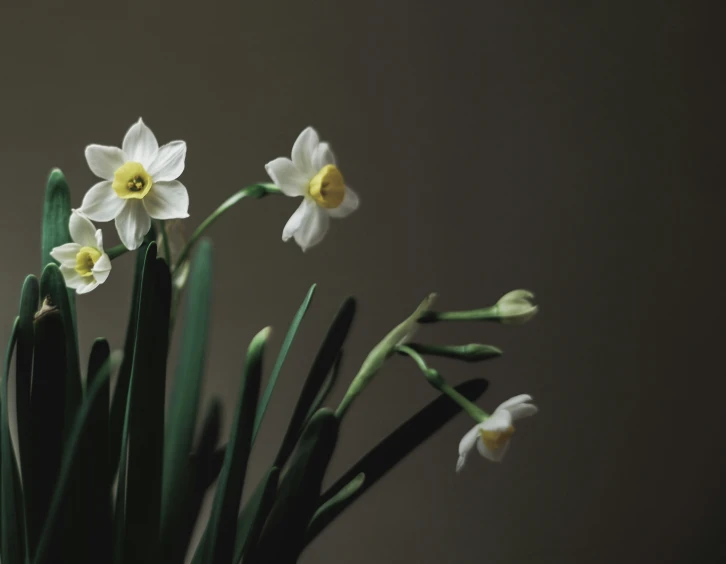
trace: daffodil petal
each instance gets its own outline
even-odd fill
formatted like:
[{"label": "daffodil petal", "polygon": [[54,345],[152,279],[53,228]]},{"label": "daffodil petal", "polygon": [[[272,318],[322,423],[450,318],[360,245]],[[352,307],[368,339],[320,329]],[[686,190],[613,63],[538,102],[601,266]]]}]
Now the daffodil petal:
[{"label": "daffodil petal", "polygon": [[478,423],[464,435],[459,444],[458,453],[459,451],[459,456],[456,467],[456,471],[460,472],[463,468],[467,460],[469,454],[474,447],[478,438],[480,425]]},{"label": "daffodil petal", "polygon": [[75,267],[77,255],[81,248],[81,245],[74,243],[69,243],[53,248],[50,253],[51,257],[59,262],[63,266],[67,266],[71,268]]},{"label": "daffodil petal", "polygon": [[495,449],[489,449],[480,438],[476,443],[479,454],[484,457],[494,462],[501,462],[509,448],[510,441],[508,441],[499,448]]},{"label": "daffodil petal", "polygon": [[173,141],[160,147],[156,153],[154,160],[149,166],[147,171],[152,178],[154,182],[176,180],[183,172],[185,165],[185,159],[187,148],[185,141]]},{"label": "daffodil petal", "polygon": [[152,131],[146,126],[141,118],[137,122],[130,127],[125,136],[122,145],[122,149],[127,156],[129,161],[139,162],[146,168],[152,163],[157,151],[159,147],[158,143]]},{"label": "daffodil petal", "polygon": [[359,198],[356,192],[348,186],[346,186],[343,202],[338,207],[327,210],[329,215],[334,218],[344,218],[359,208]]},{"label": "daffodil petal", "polygon": [[96,247],[96,229],[92,222],[86,217],[77,211],[73,209],[71,215],[69,222],[69,229],[72,240],[82,246],[92,247]]},{"label": "daffodil petal", "polygon": [[300,227],[306,219],[311,210],[310,203],[307,199],[304,199],[289,219],[284,227],[282,235],[282,240],[286,243]]},{"label": "daffodil petal", "polygon": [[84,294],[88,293],[96,288],[100,284],[94,277],[90,281],[86,282],[86,281],[82,284],[77,287],[76,292],[78,294]]},{"label": "daffodil petal", "polygon": [[115,147],[93,144],[86,146],[85,153],[87,163],[91,171],[97,176],[105,180],[113,180],[115,172],[126,162],[127,157],[122,149]]},{"label": "daffodil petal", "polygon": [[75,268],[69,266],[61,265],[60,270],[64,278],[66,286],[71,289],[76,289],[80,286],[84,285],[86,282],[82,276],[76,272]]},{"label": "daffodil petal", "polygon": [[498,408],[493,414],[493,415],[484,421],[481,425],[481,429],[489,431],[497,431],[499,432],[507,430],[512,424],[512,415],[508,410],[504,409],[503,410]]},{"label": "daffodil petal", "polygon": [[514,421],[534,415],[538,412],[538,408],[535,405],[526,403],[522,403],[506,408],[505,409],[511,414],[513,422]]},{"label": "daffodil petal", "polygon": [[298,169],[310,177],[314,176],[318,170],[313,167],[313,155],[319,144],[319,136],[313,127],[308,127],[300,133],[293,146],[292,151],[292,161]]},{"label": "daffodil petal", "polygon": [[125,200],[118,197],[113,189],[111,181],[103,181],[96,184],[88,190],[84,197],[79,211],[91,220],[103,222],[113,220],[123,209]]},{"label": "daffodil petal", "polygon": [[152,218],[164,220],[190,217],[188,213],[189,199],[187,188],[180,182],[174,179],[173,181],[155,182],[149,192],[142,200],[145,209]]},{"label": "daffodil petal", "polygon": [[101,229],[97,229],[95,233],[96,248],[101,252],[103,253],[104,249],[103,244],[103,238],[102,231]]},{"label": "daffodil petal", "polygon": [[110,258],[107,254],[103,254],[94,265],[92,271],[94,277],[100,285],[105,282],[109,275],[112,267]]},{"label": "daffodil petal", "polygon": [[336,165],[336,160],[328,142],[324,142],[318,144],[313,153],[312,158],[312,167],[314,171],[318,171],[327,165]]},{"label": "daffodil petal", "polygon": [[146,233],[150,230],[151,224],[151,219],[141,200],[128,199],[124,207],[115,220],[116,227],[120,238],[125,247],[130,250],[135,250],[140,246]]},{"label": "daffodil petal", "polygon": [[303,251],[305,251],[321,242],[328,230],[330,221],[328,214],[322,209],[317,206],[314,202],[310,201],[308,205],[309,211],[307,211],[304,220],[294,234],[294,238]]},{"label": "daffodil petal", "polygon": [[310,178],[303,173],[294,165],[292,161],[286,158],[280,157],[268,163],[265,168],[269,176],[285,195],[293,197],[297,196],[301,196],[306,193]]},{"label": "daffodil petal", "polygon": [[503,409],[507,409],[513,406],[521,404],[527,402],[532,401],[532,396],[525,394],[520,394],[509,399],[499,405],[495,411]]}]

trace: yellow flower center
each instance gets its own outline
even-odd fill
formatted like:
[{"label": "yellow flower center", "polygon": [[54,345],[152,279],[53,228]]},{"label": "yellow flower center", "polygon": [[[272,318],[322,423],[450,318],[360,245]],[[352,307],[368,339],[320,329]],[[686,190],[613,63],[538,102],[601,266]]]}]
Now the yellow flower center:
[{"label": "yellow flower center", "polygon": [[100,259],[102,255],[97,249],[90,247],[82,247],[76,257],[76,265],[75,269],[77,273],[84,277],[88,277],[93,276],[92,270],[96,262]]},{"label": "yellow flower center", "polygon": [[313,178],[309,184],[309,194],[320,206],[329,209],[337,208],[343,201],[345,194],[345,186],[343,177],[339,169],[333,165],[325,165]]},{"label": "yellow flower center", "polygon": [[511,426],[502,431],[493,431],[480,429],[481,440],[488,449],[494,451],[503,447],[514,433],[514,428]]},{"label": "yellow flower center", "polygon": [[141,199],[150,191],[152,184],[152,179],[141,164],[137,162],[126,162],[114,173],[113,189],[120,198],[127,199]]}]

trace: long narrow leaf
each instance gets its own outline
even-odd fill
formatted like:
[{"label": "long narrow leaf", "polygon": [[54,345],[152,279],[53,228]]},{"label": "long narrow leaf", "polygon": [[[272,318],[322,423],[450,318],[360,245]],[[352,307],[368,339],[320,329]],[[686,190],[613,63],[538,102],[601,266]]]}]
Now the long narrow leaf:
[{"label": "long narrow leaf", "polygon": [[[67,499],[69,492],[68,488],[78,464],[80,451],[83,441],[83,437],[89,426],[93,412],[98,409],[98,403],[107,402],[106,393],[108,389],[112,362],[107,362],[90,384],[87,395],[75,419],[64,451],[60,474],[57,485],[54,491],[47,519],[43,527],[37,551],[33,560],[33,564],[47,564],[58,561],[57,556],[52,552],[52,548],[58,541],[57,537],[62,529],[58,525],[62,515],[62,508],[71,501]],[[97,562],[105,562],[102,558]]]},{"label": "long narrow leaf", "polygon": [[320,409],[337,382],[341,369],[344,351],[341,349],[338,354],[331,370],[326,377],[315,398],[311,404],[305,419],[305,424],[307,424],[313,415]]},{"label": "long narrow leaf", "polygon": [[343,303],[328,331],[319,351],[314,361],[304,384],[287,430],[273,465],[280,468],[284,467],[297,442],[306,423],[311,406],[315,401],[338,357],[340,350],[344,343],[355,315],[356,303],[354,298],[349,297]]},{"label": "long narrow leaf", "polygon": [[[305,543],[310,542],[355,499],[359,497],[376,483],[409,454],[461,411],[461,407],[445,395],[441,395],[409,419],[371,450],[336,481],[321,497],[320,506],[323,507],[341,494],[361,474],[365,474],[365,480],[356,490],[348,503],[337,504],[319,515],[311,524]],[[458,392],[473,402],[487,390],[488,382],[483,379],[472,379],[454,387]]]},{"label": "long narrow leaf", "polygon": [[316,288],[314,283],[308,291],[301,305],[293,319],[286,335],[284,339],[279,353],[270,375],[266,388],[260,400],[255,418],[253,435],[252,440],[254,444],[268,405],[277,382],[278,377],[300,325],[311,302]]},{"label": "long narrow leaf", "polygon": [[[53,248],[71,242],[71,238],[69,230],[69,221],[71,214],[70,190],[67,182],[61,170],[56,168],[51,171],[47,182],[44,203],[42,230],[41,271],[49,264],[59,264],[49,255]],[[75,306],[75,293],[72,289],[67,292],[69,303],[69,320],[73,329],[72,334],[77,334]]]},{"label": "long narrow leaf", "polygon": [[19,319],[16,350],[16,401],[18,444],[23,476],[27,473],[27,463],[29,456],[30,396],[31,392],[34,328],[33,319],[39,305],[39,282],[35,276],[29,275],[25,280],[22,288],[19,312]]},{"label": "long narrow leaf", "polygon": [[332,410],[325,408],[320,410],[313,416],[303,432],[298,449],[288,471],[282,480],[276,500],[260,541],[252,553],[251,563],[260,564],[273,562],[277,564],[291,564],[296,561],[304,545],[304,539],[309,522],[317,508],[322,482],[337,441],[339,422]]},{"label": "long narrow leaf", "polygon": [[331,521],[356,499],[361,492],[361,487],[365,481],[365,473],[360,473],[317,509],[311,520],[308,530],[308,536],[314,531],[321,529]]},{"label": "long narrow leaf", "polygon": [[[67,369],[65,325],[61,312],[57,308],[48,310],[36,319],[34,331],[35,338],[33,364],[33,377],[29,439],[28,475],[24,477],[26,500],[26,514],[29,546],[32,555],[48,511],[60,468],[66,417],[66,377]],[[52,552],[60,560],[60,547],[54,546]],[[56,267],[50,264],[47,269]]]},{"label": "long narrow leaf", "polygon": [[112,400],[109,424],[109,456],[110,466],[114,474],[118,467],[122,449],[122,437],[127,405],[128,394],[135,346],[140,292],[147,248],[145,243],[136,252],[136,261],[130,310],[125,339],[123,360],[118,374]]},{"label": "long narrow leaf", "polygon": [[42,273],[40,281],[40,294],[44,299],[49,297],[52,305],[57,307],[63,320],[66,351],[65,355],[67,366],[65,373],[65,419],[64,428],[68,433],[82,400],[82,386],[77,337],[74,324],[74,310],[69,298],[63,275],[57,265],[51,263],[46,266]]},{"label": "long narrow leaf", "polygon": [[166,530],[175,532],[175,534],[162,536],[162,547],[161,560],[167,564],[176,564],[183,563],[205,495],[209,487],[219,473],[221,464],[215,467],[213,460],[216,445],[220,436],[222,406],[220,401],[215,398],[208,408],[203,423],[199,439],[194,454],[189,456],[183,465],[190,470],[187,474],[188,482],[183,484],[177,494],[182,499],[177,513],[169,516],[173,519]]},{"label": "long narrow leaf", "polygon": [[19,526],[21,508],[17,506],[16,480],[14,475],[17,471],[10,433],[9,410],[9,381],[11,360],[15,347],[19,324],[20,320],[16,319],[8,346],[2,388],[2,404],[0,410],[1,423],[0,428],[0,512],[0,547],[0,558],[3,564],[22,564],[24,559],[24,553],[23,531]]},{"label": "long narrow leaf", "polygon": [[190,482],[190,469],[188,462],[192,449],[205,364],[212,293],[212,246],[209,240],[202,240],[192,262],[187,296],[185,326],[181,343],[181,351],[168,413],[163,468],[162,514],[162,538],[176,537],[173,523],[181,513],[181,508],[185,498],[179,492],[184,492]]},{"label": "long narrow leaf", "polygon": [[204,560],[205,564],[228,564],[233,556],[238,510],[245,480],[248,459],[250,453],[254,419],[258,401],[264,349],[270,332],[270,328],[265,328],[253,338],[248,348],[240,391],[229,442],[219,479],[211,515],[209,520],[204,548],[206,556]]},{"label": "long narrow leaf", "polygon": [[171,294],[171,279],[168,267],[164,261],[156,258],[156,246],[153,242],[147,248],[139,304],[139,313],[132,367],[131,385],[128,456],[128,465],[126,477],[126,496],[124,548],[124,559],[129,562],[144,564],[156,563],[160,528],[164,427],[165,388]]},{"label": "long narrow leaf", "polygon": [[233,564],[239,564],[242,560],[246,551],[256,542],[274,502],[279,478],[279,468],[271,467],[260,482],[238,517],[237,532],[235,539],[235,547]]},{"label": "long narrow leaf", "polygon": [[[89,411],[87,427],[82,436],[77,469],[78,482],[74,504],[80,508],[80,533],[77,539],[66,539],[66,557],[79,564],[94,564],[98,562],[111,562],[111,526],[112,476],[108,458],[108,419],[110,395],[110,380],[106,378],[105,383],[100,389],[98,398]],[[98,339],[93,343],[88,364],[87,389],[91,389],[95,381],[110,369],[110,348],[106,339]]]}]

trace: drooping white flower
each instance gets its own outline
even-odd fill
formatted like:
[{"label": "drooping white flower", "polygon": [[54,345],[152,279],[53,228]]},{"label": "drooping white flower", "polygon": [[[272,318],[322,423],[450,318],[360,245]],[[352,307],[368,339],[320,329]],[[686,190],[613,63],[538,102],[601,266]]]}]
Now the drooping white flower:
[{"label": "drooping white flower", "polygon": [[283,241],[288,241],[292,236],[304,251],[320,242],[328,230],[331,217],[340,218],[345,217],[357,209],[359,205],[359,197],[345,182],[328,143],[320,141],[318,134],[312,127],[308,127],[299,135],[292,148],[291,159],[280,157],[267,164],[265,168],[271,178],[284,194],[291,197],[303,197],[303,201],[284,227],[282,237]]},{"label": "drooping white flower", "polygon": [[89,145],[84,152],[91,171],[103,180],[92,187],[84,197],[80,211],[90,219],[103,222],[114,220],[122,243],[130,250],[138,248],[151,227],[151,219],[167,220],[188,217],[189,196],[186,187],[177,179],[184,170],[186,147],[185,141],[173,141],[160,147],[153,133],[140,118],[126,133],[121,148],[97,145]]},{"label": "drooping white flower", "polygon": [[51,256],[60,263],[60,268],[68,288],[75,289],[78,294],[88,293],[107,280],[112,266],[109,256],[104,252],[102,233],[100,229],[96,230],[92,222],[76,210],[72,210],[69,225],[70,234],[73,242],[56,247],[50,252]]},{"label": "drooping white flower", "polygon": [[524,394],[513,397],[498,406],[492,415],[482,422],[474,426],[461,440],[459,446],[459,456],[456,467],[457,472],[461,471],[465,464],[469,454],[475,445],[482,456],[494,462],[500,462],[508,450],[510,438],[514,432],[513,422],[519,419],[534,415],[538,410],[536,406],[527,402],[532,400],[531,396]]}]

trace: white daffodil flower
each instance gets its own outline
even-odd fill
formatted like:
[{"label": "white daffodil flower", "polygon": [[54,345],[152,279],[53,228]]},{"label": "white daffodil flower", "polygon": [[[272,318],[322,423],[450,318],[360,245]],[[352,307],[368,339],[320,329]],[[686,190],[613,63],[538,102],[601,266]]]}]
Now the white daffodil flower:
[{"label": "white daffodil flower", "polygon": [[51,256],[60,263],[60,268],[68,288],[75,289],[78,294],[88,293],[107,280],[112,266],[109,256],[104,252],[102,233],[100,229],[96,230],[92,222],[76,210],[73,210],[70,218],[69,225],[70,234],[73,242],[56,247],[50,252]]},{"label": "white daffodil flower", "polygon": [[482,456],[494,462],[501,462],[509,447],[509,441],[514,431],[513,422],[519,419],[534,415],[538,410],[536,406],[527,402],[532,400],[531,396],[524,394],[513,397],[501,404],[490,417],[473,427],[461,440],[459,446],[459,456],[456,467],[457,472],[461,471],[465,464],[469,454],[475,445]]},{"label": "white daffodil flower", "polygon": [[89,167],[94,174],[104,180],[91,187],[84,197],[80,211],[90,219],[102,222],[114,220],[122,243],[130,250],[138,248],[151,227],[151,219],[167,220],[188,217],[189,198],[186,187],[177,180],[184,170],[186,150],[186,142],[174,141],[160,147],[153,133],[140,118],[126,133],[121,148],[91,144],[84,150]]},{"label": "white daffodil flower", "polygon": [[303,201],[284,227],[282,237],[283,241],[288,241],[292,236],[304,252],[322,240],[328,230],[331,217],[340,218],[345,217],[357,209],[359,205],[359,197],[345,182],[328,143],[320,142],[318,134],[312,127],[308,127],[299,135],[292,148],[291,160],[282,156],[265,165],[266,170],[273,181],[285,195],[292,197],[303,197]]},{"label": "white daffodil flower", "polygon": [[520,289],[509,292],[500,298],[496,304],[497,314],[501,323],[514,325],[523,324],[530,320],[538,312],[538,307],[532,303],[534,297],[533,293],[527,290]]}]

